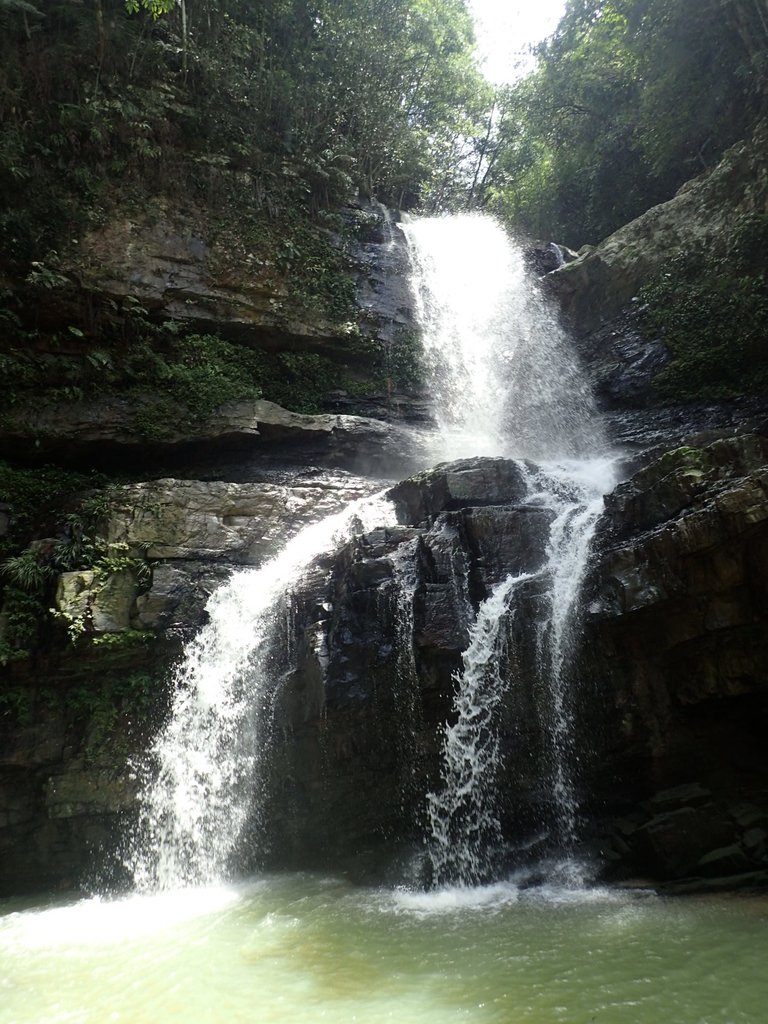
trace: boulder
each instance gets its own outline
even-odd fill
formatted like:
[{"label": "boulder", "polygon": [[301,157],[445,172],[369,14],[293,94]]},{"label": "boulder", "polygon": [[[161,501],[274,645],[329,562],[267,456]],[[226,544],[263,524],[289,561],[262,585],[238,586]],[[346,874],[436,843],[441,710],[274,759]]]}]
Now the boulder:
[{"label": "boulder", "polygon": [[103,633],[116,633],[129,628],[131,614],[138,590],[136,576],[130,571],[120,571],[104,577],[90,570],[61,573],[58,582],[56,596],[56,609],[70,621],[79,620],[86,632]]},{"label": "boulder", "polygon": [[[384,835],[395,841],[420,840],[413,830],[424,809],[427,789],[438,785],[443,723],[451,718],[455,681],[479,603],[509,574],[534,573],[541,566],[552,512],[522,504],[527,492],[525,467],[504,459],[474,459],[448,463],[403,482],[388,492],[406,526],[369,533],[353,542],[329,562],[330,573],[311,575],[294,600],[296,664],[285,675],[275,714],[285,733],[276,755],[272,809],[275,847],[281,857],[300,864],[316,863],[376,845]],[[502,741],[512,751],[508,768],[504,815],[509,824],[519,803],[538,799],[512,779],[530,775],[536,761],[529,736],[521,738],[520,718],[537,720],[528,681],[511,693],[503,714]],[[533,617],[520,616],[523,628],[532,626]],[[299,837],[293,824],[297,815],[302,824]]]},{"label": "boulder", "polygon": [[440,512],[463,508],[520,503],[526,498],[528,488],[525,468],[521,464],[501,458],[474,458],[443,464],[401,482],[387,492],[396,507],[401,522],[414,525],[431,523]]},{"label": "boulder", "polygon": [[214,565],[205,562],[185,561],[170,561],[156,563],[151,569],[151,582],[147,591],[137,598],[131,621],[133,628],[144,631],[162,632],[171,629],[191,630],[202,625],[205,619],[205,607],[211,595],[230,575],[232,567]]}]

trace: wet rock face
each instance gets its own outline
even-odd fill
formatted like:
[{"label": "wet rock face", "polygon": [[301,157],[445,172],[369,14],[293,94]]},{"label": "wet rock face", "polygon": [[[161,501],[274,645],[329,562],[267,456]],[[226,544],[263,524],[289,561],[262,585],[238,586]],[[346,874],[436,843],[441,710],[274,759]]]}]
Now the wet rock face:
[{"label": "wet rock face", "polygon": [[[699,448],[680,448],[638,472],[608,497],[584,594],[575,727],[584,814],[606,872],[617,879],[639,874],[691,889],[759,879],[767,869],[768,774],[763,754],[768,698],[768,442],[756,435],[744,435]],[[542,564],[551,513],[524,503],[519,466],[499,460],[469,460],[440,467],[398,485],[391,490],[403,526],[362,537],[316,575],[297,597],[298,657],[280,693],[276,715],[283,728],[276,758],[277,791],[274,800],[276,850],[300,865],[366,851],[381,841],[420,840],[427,791],[439,785],[441,725],[452,717],[453,684],[477,606],[507,574],[533,571]],[[509,625],[505,670],[516,680],[501,710],[500,742],[505,756],[501,813],[507,836],[520,843],[536,837],[547,808],[537,768],[537,707],[528,624],[541,614],[540,584],[534,578],[521,595],[519,621]]]},{"label": "wet rock face", "polygon": [[[510,573],[533,571],[542,565],[551,517],[549,510],[522,504],[526,491],[520,466],[502,459],[472,459],[440,466],[390,490],[403,526],[368,534],[347,547],[322,573],[315,574],[296,597],[297,661],[279,694],[276,719],[284,728],[284,741],[277,750],[272,818],[278,857],[309,864],[355,855],[383,841],[420,841],[426,791],[439,781],[442,723],[451,717],[454,683],[478,604]],[[295,833],[295,821],[302,821],[300,836]]]},{"label": "wet rock face", "polygon": [[595,397],[599,407],[607,409],[643,407],[647,404],[654,377],[670,360],[669,353],[660,339],[646,337],[641,328],[637,311],[631,310],[620,314],[614,319],[581,337],[578,344],[579,353],[584,363],[588,367]]},{"label": "wet rock face", "polygon": [[70,650],[60,659],[40,656],[33,667],[18,665],[4,671],[3,695],[14,695],[24,702],[15,716],[6,705],[0,719],[0,896],[26,892],[74,889],[85,886],[121,883],[119,856],[108,858],[134,820],[138,782],[131,760],[145,750],[162,715],[170,663],[179,655],[176,643],[145,641],[134,646],[91,648],[86,652]]},{"label": "wet rock face", "polygon": [[710,878],[768,870],[764,850],[732,810],[745,802],[768,814],[768,778],[763,750],[768,698],[768,443],[754,434],[673,451],[620,485],[607,500],[597,557],[585,589],[585,675],[593,680],[590,716],[602,704],[589,784],[605,803],[634,805],[635,817],[606,847],[623,867],[664,879]]}]

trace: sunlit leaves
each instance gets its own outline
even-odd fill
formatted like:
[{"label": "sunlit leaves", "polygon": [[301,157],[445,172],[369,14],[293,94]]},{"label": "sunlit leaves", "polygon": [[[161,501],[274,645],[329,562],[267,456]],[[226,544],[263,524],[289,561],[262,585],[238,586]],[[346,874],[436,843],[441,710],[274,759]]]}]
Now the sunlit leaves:
[{"label": "sunlit leaves", "polygon": [[128,13],[136,14],[142,9],[146,10],[151,16],[155,20],[168,13],[174,8],[177,0],[125,0],[125,6]]}]

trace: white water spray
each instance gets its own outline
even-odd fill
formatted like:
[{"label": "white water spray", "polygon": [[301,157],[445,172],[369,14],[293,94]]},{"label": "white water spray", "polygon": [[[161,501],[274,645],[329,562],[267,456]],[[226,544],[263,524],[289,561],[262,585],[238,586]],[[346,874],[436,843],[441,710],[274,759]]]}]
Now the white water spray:
[{"label": "white water spray", "polygon": [[167,724],[153,744],[141,800],[139,833],[126,859],[138,889],[170,888],[193,884],[208,884],[227,876],[230,860],[247,820],[253,818],[264,777],[262,762],[270,725],[269,704],[272,695],[271,642],[276,626],[285,615],[285,600],[311,562],[322,553],[331,552],[351,536],[394,522],[394,508],[379,495],[353,502],[346,509],[308,527],[295,536],[274,559],[261,568],[239,571],[212,595],[207,608],[209,622],[186,650],[184,661],[176,673],[172,710]]}]

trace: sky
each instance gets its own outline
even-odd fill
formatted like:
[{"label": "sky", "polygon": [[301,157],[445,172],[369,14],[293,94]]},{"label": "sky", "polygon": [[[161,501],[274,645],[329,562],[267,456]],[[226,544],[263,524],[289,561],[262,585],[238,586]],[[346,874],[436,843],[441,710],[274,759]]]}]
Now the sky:
[{"label": "sky", "polygon": [[559,21],[565,6],[565,0],[469,0],[469,6],[475,18],[479,53],[485,58],[484,67],[487,78],[498,84],[515,80],[532,67],[530,55],[525,52],[527,48],[551,34]]}]

